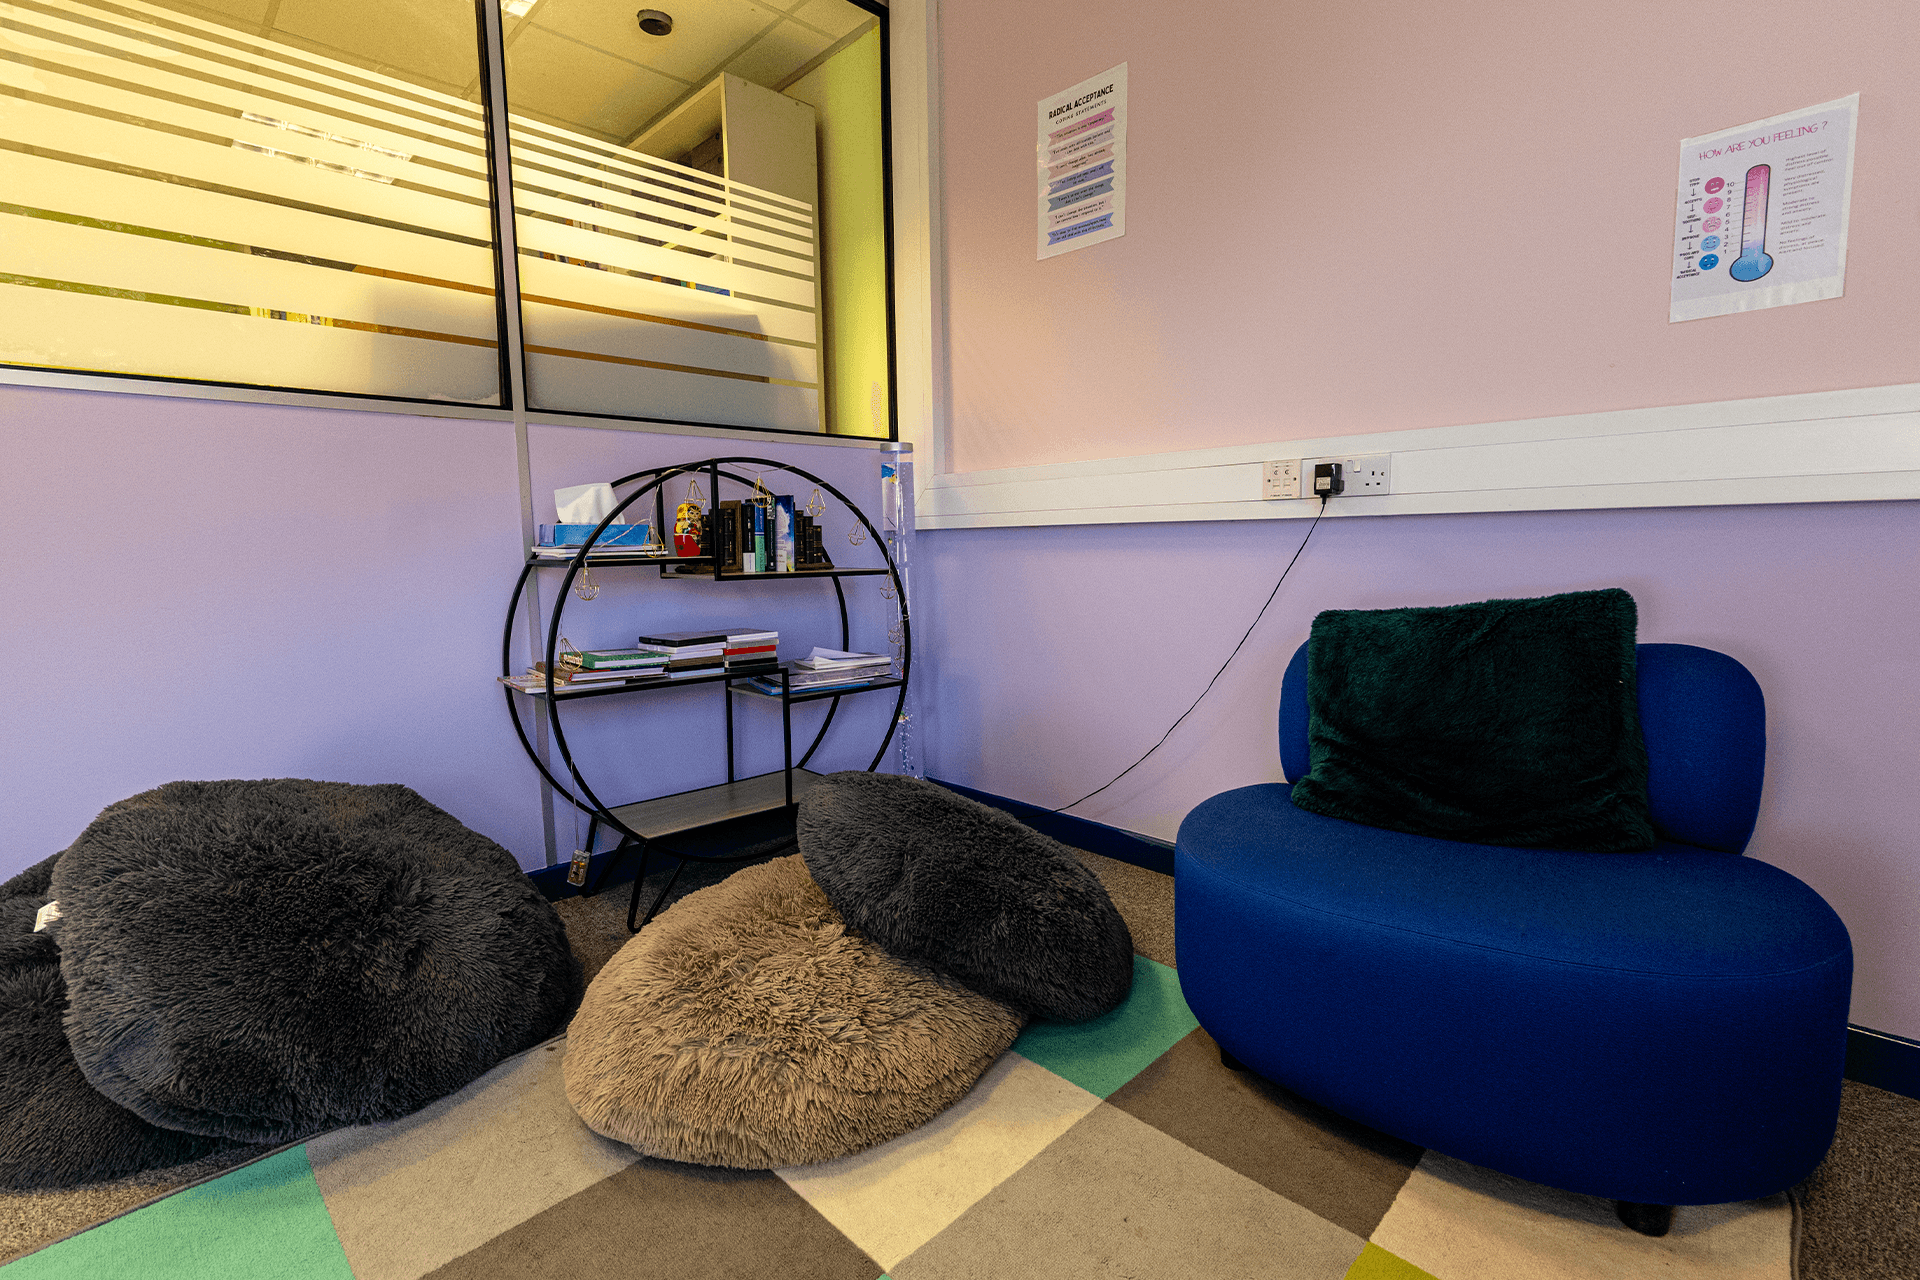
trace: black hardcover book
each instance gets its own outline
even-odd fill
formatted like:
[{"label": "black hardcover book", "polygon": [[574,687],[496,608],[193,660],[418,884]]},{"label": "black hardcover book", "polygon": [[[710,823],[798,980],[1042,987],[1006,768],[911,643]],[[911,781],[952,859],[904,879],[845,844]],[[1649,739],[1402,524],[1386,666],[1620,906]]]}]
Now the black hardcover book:
[{"label": "black hardcover book", "polygon": [[640,646],[661,646],[674,649],[695,647],[703,645],[724,644],[729,636],[726,631],[664,631],[653,633],[641,633],[635,643]]},{"label": "black hardcover book", "polygon": [[740,502],[736,500],[727,500],[718,504],[718,517],[717,522],[719,542],[715,552],[717,562],[724,572],[735,573],[740,572],[740,547],[739,534]]}]

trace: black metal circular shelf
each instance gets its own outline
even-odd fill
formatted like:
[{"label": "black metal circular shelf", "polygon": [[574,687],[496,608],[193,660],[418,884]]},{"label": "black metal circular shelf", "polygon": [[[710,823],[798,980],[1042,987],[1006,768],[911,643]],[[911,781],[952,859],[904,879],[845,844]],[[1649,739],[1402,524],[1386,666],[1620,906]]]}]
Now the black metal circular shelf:
[{"label": "black metal circular shelf", "polygon": [[[565,572],[549,614],[544,650],[545,691],[522,693],[545,702],[548,728],[578,795],[555,776],[530,740],[511,685],[504,689],[508,710],[523,749],[547,783],[567,801],[590,818],[587,849],[597,841],[596,829],[603,824],[620,833],[621,841],[589,892],[596,892],[622,853],[636,844],[643,855],[628,920],[631,930],[650,849],[658,841],[632,829],[613,807],[601,800],[584,778],[568,744],[560,715],[560,703],[582,698],[720,682],[729,685],[742,676],[725,674],[562,693],[554,684],[562,616],[575,581],[583,569],[657,566],[662,576],[707,581],[830,580],[833,584],[841,622],[841,649],[850,646],[850,622],[842,578],[886,575],[899,608],[902,658],[896,701],[884,735],[866,771],[875,771],[886,752],[904,709],[912,662],[910,619],[904,581],[883,537],[861,509],[828,481],[794,465],[752,456],[730,456],[637,471],[612,482],[614,489],[645,480],[600,522],[575,554],[567,558],[530,556],[517,579],[507,610],[502,642],[502,676],[511,677],[514,624],[535,569],[564,568]],[[761,490],[760,481],[722,469],[729,466],[764,467],[798,476],[831,494],[858,520],[885,561],[885,567],[730,574],[712,557],[652,556],[593,554],[602,536],[637,500],[656,494],[656,528],[664,524],[663,485],[675,477],[708,475],[712,492],[709,511],[718,510],[721,480]],[[814,739],[795,763],[788,742],[788,795],[793,771],[803,770],[826,738],[843,696],[889,686],[883,683],[786,701],[831,699]],[[688,861],[731,862],[766,856],[767,848],[757,847],[745,853],[714,855],[667,850],[682,861],[646,915],[651,920]],[[667,571],[689,565],[708,565],[708,572]]]}]

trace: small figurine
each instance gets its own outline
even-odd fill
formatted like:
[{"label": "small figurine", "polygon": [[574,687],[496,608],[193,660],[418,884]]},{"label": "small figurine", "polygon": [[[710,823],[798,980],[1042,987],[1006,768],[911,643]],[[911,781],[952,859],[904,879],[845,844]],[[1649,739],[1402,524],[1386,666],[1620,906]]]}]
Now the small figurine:
[{"label": "small figurine", "polygon": [[703,511],[697,502],[687,501],[677,504],[674,528],[675,554],[682,557],[697,557],[701,555]]}]

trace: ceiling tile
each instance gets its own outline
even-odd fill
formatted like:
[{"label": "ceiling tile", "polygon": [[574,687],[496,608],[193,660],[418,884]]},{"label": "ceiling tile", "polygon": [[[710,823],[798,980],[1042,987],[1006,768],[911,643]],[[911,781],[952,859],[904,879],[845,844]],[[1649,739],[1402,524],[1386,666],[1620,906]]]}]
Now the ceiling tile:
[{"label": "ceiling tile", "polygon": [[872,14],[842,0],[804,0],[792,13],[792,17],[829,35],[837,40],[849,34],[867,22],[875,20]]},{"label": "ceiling tile", "polygon": [[478,76],[478,42],[473,5],[456,0],[412,0],[404,5],[385,0],[280,0],[275,28],[315,48],[340,50],[358,65],[380,67],[404,79],[464,88]]},{"label": "ceiling tile", "polygon": [[832,45],[834,39],[786,19],[730,62],[724,69],[749,81],[770,87],[781,83],[790,75]]},{"label": "ceiling tile", "polygon": [[664,37],[649,36],[639,29],[635,14],[642,5],[634,0],[546,0],[528,16],[536,26],[574,39],[692,84],[704,81],[779,18],[779,12],[755,0],[642,0],[646,7],[659,8],[674,18],[674,32]]},{"label": "ceiling tile", "polygon": [[619,143],[685,92],[683,83],[535,27],[522,31],[507,53],[508,103],[514,112],[527,111]]}]

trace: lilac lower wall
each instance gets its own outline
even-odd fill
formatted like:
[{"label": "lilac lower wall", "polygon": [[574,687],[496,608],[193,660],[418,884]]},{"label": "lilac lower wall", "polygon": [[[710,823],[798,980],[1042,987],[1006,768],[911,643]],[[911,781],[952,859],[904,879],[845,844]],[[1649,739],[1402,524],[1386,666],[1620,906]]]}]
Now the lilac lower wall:
[{"label": "lilac lower wall", "polygon": [[[0,386],[0,539],[9,550],[0,598],[0,644],[11,684],[0,747],[0,879],[66,847],[104,805],[172,779],[282,776],[408,784],[533,867],[546,859],[537,775],[510,730],[497,675],[503,611],[521,559],[518,466],[511,424]],[[586,709],[577,746],[615,803],[723,780],[725,759],[718,699],[691,690],[663,695],[646,715],[615,713],[612,698]],[[627,643],[640,624],[676,628],[766,618],[794,647],[838,642],[831,588],[816,583],[721,589],[689,583],[641,584],[632,570],[594,602],[569,609],[568,632],[577,645]],[[536,426],[530,442],[538,520],[551,520],[553,487],[609,479],[644,466],[728,453],[772,454],[824,475],[873,512],[879,461],[871,450]],[[864,767],[885,724],[885,709],[847,704],[816,767]],[[763,705],[741,710],[741,751],[747,768],[778,767],[778,715]],[[857,644],[883,645],[886,627],[876,584],[852,586]]]},{"label": "lilac lower wall", "polygon": [[65,847],[104,805],[171,779],[292,776],[359,782],[402,781],[527,860],[542,850],[536,782],[502,723],[498,686],[492,684],[504,580],[517,558],[520,505],[511,425],[26,388],[0,388],[6,463],[0,486],[0,535],[9,549],[0,637],[13,688],[0,749],[1,870],[8,874]]},{"label": "lilac lower wall", "polygon": [[[1265,617],[1213,691],[1151,760],[1073,813],[1169,840],[1191,806],[1222,789],[1280,777],[1275,741],[1279,673],[1320,609],[1436,604],[1621,585],[1638,600],[1641,640],[1695,643],[1729,652],[1752,668],[1768,697],[1769,759],[1762,813],[1750,853],[1791,871],[1825,895],[1847,923],[1856,947],[1855,1022],[1914,1038],[1920,1029],[1920,730],[1920,503],[1326,519]],[[1251,622],[1307,527],[1302,521],[925,531],[918,537],[918,615],[930,640],[924,698],[927,771],[934,776],[1046,807],[1063,806],[1108,781],[1148,749],[1197,696]]]}]

